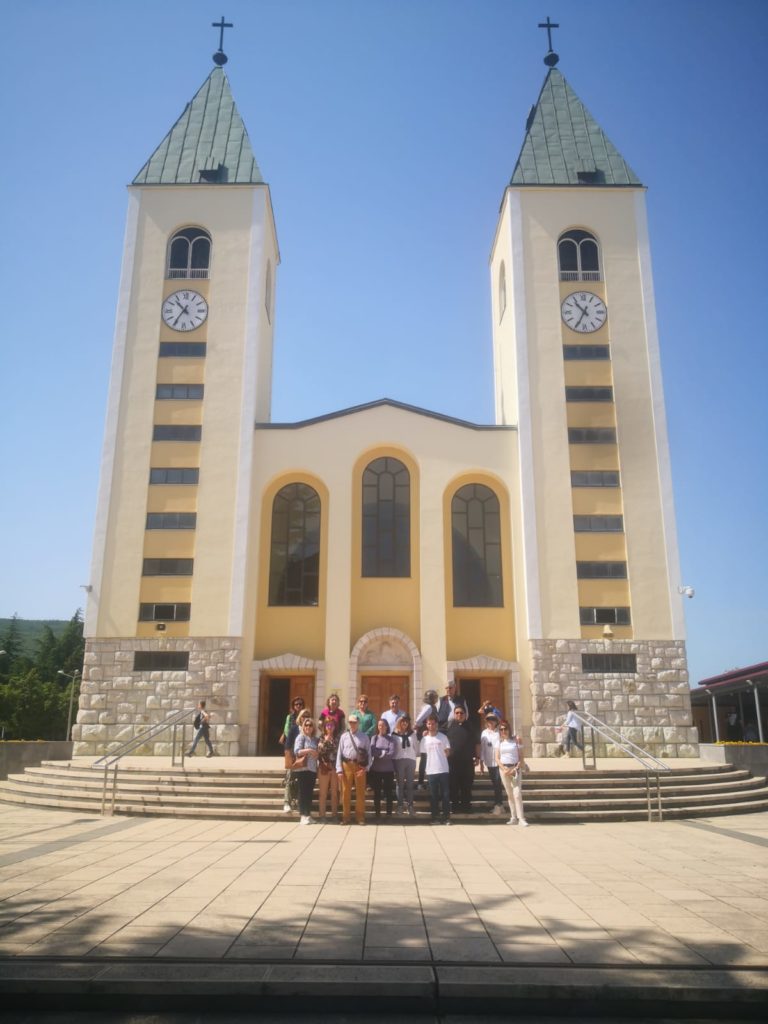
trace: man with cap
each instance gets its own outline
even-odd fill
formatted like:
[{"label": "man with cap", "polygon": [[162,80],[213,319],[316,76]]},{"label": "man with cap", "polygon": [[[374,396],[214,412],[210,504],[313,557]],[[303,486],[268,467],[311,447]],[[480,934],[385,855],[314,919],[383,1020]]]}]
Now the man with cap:
[{"label": "man with cap", "polygon": [[440,698],[437,710],[439,729],[442,733],[447,733],[448,726],[454,719],[454,714],[456,707],[461,706],[464,711],[465,719],[468,719],[468,710],[466,702],[457,692],[457,687],[455,682],[449,682],[446,687],[446,692],[444,696]]},{"label": "man with cap", "polygon": [[370,738],[359,730],[359,714],[353,711],[348,717],[348,731],[341,735],[337,755],[336,769],[342,788],[343,825],[349,825],[351,817],[351,792],[355,789],[355,808],[357,825],[365,825],[366,776],[370,760]]}]

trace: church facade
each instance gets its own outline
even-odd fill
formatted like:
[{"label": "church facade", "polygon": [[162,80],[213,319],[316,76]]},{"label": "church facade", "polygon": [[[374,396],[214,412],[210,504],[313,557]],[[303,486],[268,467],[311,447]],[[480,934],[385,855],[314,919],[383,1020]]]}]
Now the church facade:
[{"label": "church facade", "polygon": [[[696,756],[698,735],[692,726],[673,504],[643,185],[555,67],[549,68],[503,200],[490,258],[496,422],[473,424],[387,399],[304,421],[274,424],[270,416],[275,284],[279,258],[272,205],[222,67],[215,68],[130,187],[86,625],[87,644],[79,710],[73,734],[76,756],[115,749],[174,711],[208,699],[217,751],[227,755],[273,754],[290,698],[300,693],[317,712],[334,691],[349,712],[363,691],[379,711],[394,690],[413,711],[426,691],[456,681],[473,709],[485,698],[502,707],[535,756],[555,755],[555,724],[571,699],[658,756]],[[168,735],[147,747],[146,753],[168,753]]]}]

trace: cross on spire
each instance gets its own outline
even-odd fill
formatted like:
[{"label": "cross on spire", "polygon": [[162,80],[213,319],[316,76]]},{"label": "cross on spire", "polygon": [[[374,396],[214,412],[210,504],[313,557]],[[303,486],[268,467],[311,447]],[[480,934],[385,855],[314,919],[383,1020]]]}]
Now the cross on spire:
[{"label": "cross on spire", "polygon": [[225,28],[233,27],[233,23],[226,23],[224,16],[222,16],[220,22],[216,23],[212,23],[212,27],[220,29],[219,47],[217,52],[213,56],[213,60],[219,67],[226,63],[228,59],[226,55],[223,51],[223,38]]},{"label": "cross on spire", "polygon": [[548,14],[546,23],[539,23],[538,27],[547,30],[548,38],[548,52],[544,59],[544,63],[549,67],[555,67],[559,60],[559,55],[553,51],[552,44],[551,30],[555,28],[560,28],[559,23],[552,23]]}]

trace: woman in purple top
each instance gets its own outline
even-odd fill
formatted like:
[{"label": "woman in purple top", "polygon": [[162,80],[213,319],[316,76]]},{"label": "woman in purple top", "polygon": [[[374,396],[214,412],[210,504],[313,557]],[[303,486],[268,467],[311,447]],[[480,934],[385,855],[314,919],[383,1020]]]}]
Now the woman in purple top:
[{"label": "woman in purple top", "polygon": [[381,818],[381,798],[383,789],[386,802],[386,816],[391,818],[393,809],[394,785],[394,765],[395,743],[389,736],[390,729],[387,721],[382,718],[377,722],[377,733],[371,740],[370,749],[371,763],[368,778],[373,791],[375,816],[377,820]]}]

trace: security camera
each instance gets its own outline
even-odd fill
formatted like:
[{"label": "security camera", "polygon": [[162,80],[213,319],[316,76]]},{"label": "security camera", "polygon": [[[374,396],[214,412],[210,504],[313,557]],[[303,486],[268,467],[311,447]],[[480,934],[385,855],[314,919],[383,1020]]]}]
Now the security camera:
[{"label": "security camera", "polygon": [[678,593],[685,596],[691,600],[695,595],[695,591],[693,587],[689,586],[678,586]]}]

